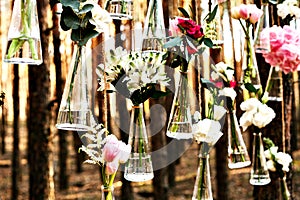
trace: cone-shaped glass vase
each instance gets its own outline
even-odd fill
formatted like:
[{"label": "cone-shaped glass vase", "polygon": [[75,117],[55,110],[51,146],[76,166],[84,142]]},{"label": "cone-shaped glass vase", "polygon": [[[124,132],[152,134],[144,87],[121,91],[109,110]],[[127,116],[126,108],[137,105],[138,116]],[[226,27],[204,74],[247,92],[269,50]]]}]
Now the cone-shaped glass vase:
[{"label": "cone-shaped glass vase", "polygon": [[196,181],[194,187],[193,193],[192,200],[211,200],[213,199],[211,181],[210,175],[209,156],[209,152],[211,147],[208,147],[208,144],[204,142],[205,143],[200,144],[199,163],[197,173]]},{"label": "cone-shaped glass vase", "polygon": [[228,168],[233,169],[245,167],[250,165],[251,163],[245,143],[241,133],[240,127],[238,123],[235,110],[231,111],[230,110],[228,114],[227,112],[228,126]]},{"label": "cone-shaped glass vase", "polygon": [[250,180],[250,184],[255,185],[267,185],[271,180],[269,174],[268,167],[267,169],[266,159],[264,153],[264,149],[261,136],[261,133],[253,133],[254,138],[253,139],[253,149],[252,166]]},{"label": "cone-shaped glass vase", "polygon": [[[261,83],[258,68],[256,56],[254,49],[254,43],[252,37],[250,33],[249,37],[245,37],[244,46],[243,56],[242,75],[241,80],[242,78],[242,82],[244,85],[251,84],[252,84],[255,89],[261,89]],[[250,92],[244,88],[243,93],[244,99],[247,99],[255,96],[254,92]],[[248,31],[251,32],[251,31],[252,30]]]},{"label": "cone-shaped glass vase", "polygon": [[160,0],[150,0],[149,3],[146,17],[144,25],[143,35],[142,50],[143,51],[148,52],[146,51],[159,52],[163,52],[163,46],[166,40],[166,35],[164,22],[164,18],[162,5],[162,1]]},{"label": "cone-shaped glass vase", "polygon": [[11,21],[8,32],[8,41],[5,55],[3,60],[6,62],[16,64],[21,64],[21,63],[33,65],[38,65],[42,63],[42,54],[40,36],[40,32],[37,13],[36,0],[15,0],[14,3]]},{"label": "cone-shaped glass vase", "polygon": [[279,179],[281,180],[279,180],[280,182],[279,198],[277,199],[282,200],[291,200],[291,195],[288,189],[287,183],[286,180],[286,176],[283,177]]},{"label": "cone-shaped glass vase", "polygon": [[124,175],[125,179],[134,182],[138,182],[150,180],[154,177],[153,170],[151,155],[149,154],[148,137],[144,119],[143,110],[143,104],[132,107],[132,111],[131,116],[129,134],[129,139],[128,143],[132,147],[130,156],[125,166],[125,170]]},{"label": "cone-shaped glass vase", "polygon": [[101,188],[101,200],[115,200],[114,193],[114,187],[112,186],[106,186],[102,185]]},{"label": "cone-shaped glass vase", "polygon": [[131,0],[108,0],[106,3],[105,8],[110,14],[110,15],[112,19],[123,20],[130,20],[132,19],[133,5],[133,1]]},{"label": "cone-shaped glass vase", "polygon": [[267,82],[270,83],[266,86],[266,90],[268,93],[268,100],[271,101],[276,101],[280,102],[284,99],[282,98],[283,92],[283,86],[282,73],[279,68],[280,67],[275,67],[271,66],[270,68],[269,75],[268,79],[271,79]]},{"label": "cone-shaped glass vase", "polygon": [[168,124],[167,133],[166,133],[168,137],[178,139],[178,140],[183,139],[189,139],[193,138],[192,129],[192,120],[190,104],[190,93],[189,89],[188,82],[187,72],[180,71],[180,74],[178,86],[176,89],[172,105],[170,118]]},{"label": "cone-shaped glass vase", "polygon": [[262,12],[263,10],[263,14],[259,19],[256,28],[255,32],[254,43],[255,52],[260,53],[266,53],[270,51],[270,35],[268,34],[264,34],[266,35],[261,34],[262,30],[270,27],[269,22],[269,5],[268,0],[262,0],[261,7]]},{"label": "cone-shaped glass vase", "polygon": [[88,81],[92,79],[88,77],[89,70],[87,66],[86,53],[86,47],[82,46],[74,45],[74,51],[65,86],[61,102],[57,119],[56,127],[59,129],[69,130],[76,131],[86,131],[90,127],[96,124],[91,108],[91,94],[90,94]]}]

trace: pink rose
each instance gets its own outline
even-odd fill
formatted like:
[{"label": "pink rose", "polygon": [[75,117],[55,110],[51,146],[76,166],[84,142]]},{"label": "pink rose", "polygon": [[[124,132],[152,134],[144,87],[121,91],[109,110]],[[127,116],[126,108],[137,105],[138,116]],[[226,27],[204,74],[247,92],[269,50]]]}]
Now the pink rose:
[{"label": "pink rose", "polygon": [[178,26],[178,20],[179,18],[184,19],[188,20],[186,19],[188,18],[176,17],[174,19],[170,19],[169,21],[170,33],[171,36],[177,36],[182,34],[182,32]]},{"label": "pink rose", "polygon": [[202,29],[200,25],[197,25],[195,21],[189,19],[179,18],[178,19],[178,26],[179,26],[185,30],[188,36],[192,37],[193,39],[197,39],[203,36],[204,34]]},{"label": "pink rose", "polygon": [[120,153],[119,142],[115,135],[108,135],[106,138],[106,142],[103,148],[103,157],[106,162],[112,162],[117,156]]}]

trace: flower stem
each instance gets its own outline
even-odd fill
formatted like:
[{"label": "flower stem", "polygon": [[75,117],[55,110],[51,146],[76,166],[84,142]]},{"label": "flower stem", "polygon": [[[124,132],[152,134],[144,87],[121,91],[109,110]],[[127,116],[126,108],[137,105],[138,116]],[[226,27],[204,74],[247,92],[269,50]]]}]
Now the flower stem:
[{"label": "flower stem", "polygon": [[71,78],[69,91],[67,101],[69,118],[71,125],[73,122],[73,117],[71,111],[71,101],[73,90],[75,76],[76,76],[79,63],[81,58],[82,46],[79,45],[77,51],[76,50],[76,55],[74,65],[72,74]]}]

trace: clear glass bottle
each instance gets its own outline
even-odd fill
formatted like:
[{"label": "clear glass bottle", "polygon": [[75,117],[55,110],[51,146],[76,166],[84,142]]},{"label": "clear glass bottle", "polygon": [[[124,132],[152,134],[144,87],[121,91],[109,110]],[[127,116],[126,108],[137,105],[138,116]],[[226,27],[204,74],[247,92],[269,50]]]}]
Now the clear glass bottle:
[{"label": "clear glass bottle", "polygon": [[[245,37],[244,46],[243,56],[242,69],[242,75],[241,79],[243,84],[252,84],[254,88],[258,90],[262,88],[261,84],[259,72],[257,62],[254,46],[254,44],[251,32],[252,32],[251,28],[250,27],[249,34],[250,32],[249,37]],[[243,93],[244,99],[247,99],[251,97],[253,97],[256,95],[252,92],[250,92],[244,88]]]},{"label": "clear glass bottle", "polygon": [[264,153],[264,149],[261,136],[261,132],[259,133],[253,133],[254,138],[253,139],[253,149],[252,166],[250,178],[250,184],[255,185],[267,185],[271,180],[269,174],[268,167],[267,169],[266,159]]},{"label": "clear glass bottle", "polygon": [[193,192],[192,200],[213,200],[212,190],[210,173],[209,158],[209,152],[211,147],[208,147],[208,144],[204,142],[205,143],[200,144],[199,161],[199,162],[196,179]]},{"label": "clear glass bottle", "polygon": [[133,9],[133,1],[131,0],[108,0],[106,3],[105,8],[110,14],[110,15],[112,19],[123,20],[130,20],[134,17],[132,17]]},{"label": "clear glass bottle", "polygon": [[39,65],[43,62],[42,57],[42,53],[40,37],[40,33],[36,2],[36,0],[15,0],[14,3],[11,21],[8,32],[8,41],[5,55],[4,56],[4,62],[15,64],[22,64]]},{"label": "clear glass bottle", "polygon": [[143,104],[139,104],[141,105],[136,105],[132,107],[132,111],[131,115],[129,133],[129,139],[128,144],[130,144],[132,149],[131,148],[131,153],[129,158],[125,165],[124,178],[129,181],[136,182],[140,182],[150,180],[154,177],[152,162],[151,156],[149,152],[148,139],[147,131],[146,129],[144,117]]},{"label": "clear glass bottle", "polygon": [[285,176],[279,179],[280,186],[279,195],[279,198],[277,199],[282,200],[291,200],[291,195],[288,189],[287,183],[286,180],[286,176]]},{"label": "clear glass bottle", "polygon": [[163,46],[166,40],[166,32],[165,28],[163,10],[162,5],[162,1],[160,0],[150,0],[148,6],[147,14],[145,19],[144,26],[143,34],[142,51],[147,52],[147,51],[156,52],[162,52],[164,51]]},{"label": "clear glass bottle", "polygon": [[281,102],[283,99],[283,86],[282,73],[279,67],[275,67],[271,66],[270,68],[268,80],[268,84],[265,91],[269,92],[268,93],[268,100],[271,101],[276,101]]},{"label": "clear glass bottle", "polygon": [[250,165],[251,163],[245,143],[241,133],[240,127],[237,119],[235,110],[227,112],[228,126],[228,167],[231,169],[235,169],[245,167]]},{"label": "clear glass bottle", "polygon": [[270,35],[268,34],[263,35],[261,34],[262,30],[270,27],[269,16],[269,1],[267,0],[262,0],[261,3],[261,10],[263,11],[263,15],[258,20],[255,32],[254,43],[255,52],[260,53],[266,53],[270,51]]},{"label": "clear glass bottle", "polygon": [[166,135],[171,138],[174,138],[179,140],[182,139],[191,139],[193,138],[192,129],[192,121],[190,97],[190,89],[188,83],[188,76],[187,72],[181,71],[180,70],[180,74],[178,86],[176,89],[173,101]]},{"label": "clear glass bottle", "polygon": [[102,185],[101,188],[101,200],[115,200],[114,193],[114,188],[113,184],[112,186],[106,186]]},{"label": "clear glass bottle", "polygon": [[92,80],[88,75],[92,73],[89,69],[87,65],[86,54],[86,47],[75,44],[71,64],[68,73],[67,80],[65,85],[57,119],[56,126],[59,129],[77,131],[86,131],[90,127],[96,125],[96,122],[91,109],[91,91],[89,90],[90,86],[89,80]]}]

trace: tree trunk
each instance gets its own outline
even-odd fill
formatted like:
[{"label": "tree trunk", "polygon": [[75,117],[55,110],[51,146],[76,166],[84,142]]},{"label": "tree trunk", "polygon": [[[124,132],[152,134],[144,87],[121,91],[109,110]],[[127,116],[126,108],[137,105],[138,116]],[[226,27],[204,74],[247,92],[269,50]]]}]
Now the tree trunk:
[{"label": "tree trunk", "polygon": [[[152,155],[152,159],[154,171],[153,187],[154,195],[154,199],[168,200],[168,189],[167,185],[168,185],[167,157],[167,153],[164,147],[166,144],[166,134],[165,136],[167,113],[164,114],[165,109],[164,106],[165,102],[166,102],[164,97],[156,101],[154,100],[150,100],[150,125],[149,138],[151,135],[151,140],[152,150],[151,148]],[[158,163],[162,167],[157,166]]]},{"label": "tree trunk", "polygon": [[50,113],[48,107],[50,90],[49,57],[48,53],[49,37],[47,11],[48,1],[44,0],[37,1],[39,22],[41,33],[41,42],[44,62],[38,66],[29,66],[29,110],[27,127],[28,125],[28,152],[29,174],[29,199],[33,200],[38,199],[48,199],[49,193],[49,162],[48,158],[49,154],[48,140],[50,135],[50,120],[49,122]]},{"label": "tree trunk", "polygon": [[15,64],[13,70],[14,68],[13,91],[13,108],[14,112],[13,125],[13,145],[12,166],[12,193],[11,200],[18,199],[19,192],[18,181],[20,180],[21,174],[20,160],[19,139],[19,107],[20,109],[19,102],[19,65]]},{"label": "tree trunk", "polygon": [[[61,45],[60,35],[59,28],[59,19],[56,13],[58,8],[54,7],[53,10],[52,14],[53,28],[52,33],[53,37],[54,55],[55,72],[56,78],[55,76],[56,86],[56,102],[61,102],[61,100],[63,92],[63,83],[62,74],[61,67],[62,69],[61,60],[61,55],[59,50]],[[64,130],[58,129],[59,145],[59,188],[60,190],[64,190],[68,189],[69,177],[67,172],[67,168],[68,148],[67,149],[68,144],[66,138],[66,134],[68,134],[68,132]],[[57,117],[59,109],[59,105],[58,105],[55,112]]]}]

